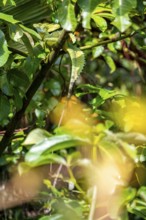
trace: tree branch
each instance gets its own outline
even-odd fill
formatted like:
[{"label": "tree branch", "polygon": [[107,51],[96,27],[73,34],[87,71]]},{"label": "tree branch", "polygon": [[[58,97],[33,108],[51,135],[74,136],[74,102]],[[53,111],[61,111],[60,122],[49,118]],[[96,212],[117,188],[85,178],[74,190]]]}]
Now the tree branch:
[{"label": "tree branch", "polygon": [[91,45],[81,46],[80,49],[83,50],[91,49],[95,47],[104,45],[115,42],[128,38],[130,38],[131,37],[143,30],[146,29],[146,27],[142,27],[144,28],[139,29],[132,33],[126,35],[120,36],[118,36],[114,38],[102,41],[100,41],[97,43]]},{"label": "tree branch", "polygon": [[49,72],[53,64],[57,58],[63,45],[64,44],[67,37],[67,32],[64,30],[63,30],[59,37],[57,45],[54,49],[50,54],[48,59],[48,63],[43,65],[40,71],[32,83],[25,95],[23,99],[23,105],[21,109],[17,112],[16,113],[7,126],[6,131],[0,143],[0,155],[2,155],[2,154],[10,142],[13,134],[17,125],[22,117],[36,91],[37,91],[39,87],[43,81],[45,77]]}]

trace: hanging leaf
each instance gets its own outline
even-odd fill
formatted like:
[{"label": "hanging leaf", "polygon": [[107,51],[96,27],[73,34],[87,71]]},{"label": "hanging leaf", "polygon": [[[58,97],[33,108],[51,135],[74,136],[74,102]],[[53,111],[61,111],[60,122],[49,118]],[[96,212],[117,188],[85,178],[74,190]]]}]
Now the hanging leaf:
[{"label": "hanging leaf", "polygon": [[9,53],[7,42],[5,38],[4,34],[0,29],[0,67],[1,67],[7,62],[10,52]]},{"label": "hanging leaf", "polygon": [[74,5],[72,3],[71,4],[69,0],[63,0],[63,2],[61,2],[58,12],[58,18],[60,22],[62,27],[67,30],[70,31],[74,31],[77,25],[77,21],[75,16]]},{"label": "hanging leaf", "polygon": [[93,58],[97,58],[98,57],[103,53],[104,49],[104,47],[102,46],[96,46],[98,47],[94,47],[92,50]]},{"label": "hanging leaf", "polygon": [[110,73],[112,73],[116,70],[116,66],[113,59],[111,59],[113,58],[107,55],[104,55],[104,58],[106,62],[110,69]]},{"label": "hanging leaf", "polygon": [[69,87],[68,96],[72,95],[71,94],[71,90],[72,92],[73,85],[77,79],[81,72],[84,66],[85,62],[85,60],[84,53],[78,48],[76,46],[70,45],[67,50],[68,54],[69,53],[71,60],[72,64],[71,75]]},{"label": "hanging leaf", "polygon": [[100,1],[100,0],[97,1],[93,0],[78,0],[78,2],[77,2],[82,11],[82,25],[84,28],[91,29],[90,20],[91,22],[91,14],[96,7]]},{"label": "hanging leaf", "polygon": [[95,23],[98,28],[103,32],[107,29],[107,23],[105,19],[100,16],[99,16],[95,14],[94,14],[91,16]]}]

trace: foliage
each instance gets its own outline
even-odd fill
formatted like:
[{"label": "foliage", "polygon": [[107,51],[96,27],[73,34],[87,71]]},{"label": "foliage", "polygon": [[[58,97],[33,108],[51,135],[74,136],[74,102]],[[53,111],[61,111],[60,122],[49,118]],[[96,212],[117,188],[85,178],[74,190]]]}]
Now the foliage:
[{"label": "foliage", "polygon": [[145,35],[146,31],[145,18],[146,2],[142,0],[97,0],[64,0],[60,1],[44,0],[1,0],[0,5],[0,144],[1,195],[0,209],[5,211],[0,213],[1,219],[5,219],[7,214],[7,219],[30,219],[49,220],[86,219],[90,220],[97,219],[146,219],[146,174],[146,156],[145,147],[146,143],[145,116],[145,83],[146,57],[145,52],[146,46]]}]

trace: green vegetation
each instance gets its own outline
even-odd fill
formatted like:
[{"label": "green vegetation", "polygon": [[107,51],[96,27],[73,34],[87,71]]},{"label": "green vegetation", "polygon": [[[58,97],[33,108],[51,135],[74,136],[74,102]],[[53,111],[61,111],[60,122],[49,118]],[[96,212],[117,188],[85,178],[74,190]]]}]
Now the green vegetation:
[{"label": "green vegetation", "polygon": [[0,5],[0,174],[0,219],[4,219],[71,220],[131,220],[146,219],[146,121],[145,117],[146,105],[145,73],[146,69],[146,20],[145,16],[146,8],[146,0],[57,0],[1,0]]}]

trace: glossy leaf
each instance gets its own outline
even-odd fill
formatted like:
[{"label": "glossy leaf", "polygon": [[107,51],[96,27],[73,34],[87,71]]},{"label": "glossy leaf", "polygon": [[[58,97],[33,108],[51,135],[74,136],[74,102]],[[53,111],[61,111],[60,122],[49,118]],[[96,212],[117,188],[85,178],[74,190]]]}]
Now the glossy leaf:
[{"label": "glossy leaf", "polygon": [[46,138],[48,138],[52,135],[50,133],[45,130],[39,128],[35,128],[37,129],[32,130],[28,135],[24,142],[23,141],[23,145],[32,145],[37,144],[42,141]]},{"label": "glossy leaf", "polygon": [[105,19],[100,16],[99,16],[95,14],[94,14],[91,16],[95,23],[98,28],[103,32],[107,29],[107,23]]},{"label": "glossy leaf", "polygon": [[115,26],[116,26],[119,31],[123,32],[128,28],[131,26],[131,22],[128,15],[126,14],[123,16],[116,16],[115,20],[111,23]]},{"label": "glossy leaf", "polygon": [[116,15],[117,16],[123,16],[128,13],[133,9],[136,8],[137,4],[137,0],[114,0],[113,3],[112,9],[113,11]]},{"label": "glossy leaf", "polygon": [[98,57],[103,53],[104,49],[104,47],[102,46],[97,46],[99,47],[94,47],[92,50],[93,58],[97,58]]},{"label": "glossy leaf", "polygon": [[63,2],[61,2],[60,7],[58,11],[58,18],[60,22],[62,27],[67,30],[70,31],[74,31],[77,25],[77,21],[75,16],[74,5],[68,0],[63,0]]},{"label": "glossy leaf", "polygon": [[58,135],[49,138],[46,138],[41,142],[37,144],[32,146],[26,155],[25,160],[27,162],[34,162],[39,159],[39,157],[43,154],[50,153],[59,150],[72,147],[77,145],[80,144],[87,142],[89,141],[84,139],[74,137],[70,135]]},{"label": "glossy leaf", "polygon": [[9,29],[9,33],[12,40],[16,41],[16,42],[20,40],[20,39],[23,35],[23,31],[22,30],[18,25],[10,24],[8,25]]},{"label": "glossy leaf", "polygon": [[0,20],[2,20],[10,23],[15,24],[19,22],[18,20],[14,19],[12,15],[4,14],[5,13],[0,13]]},{"label": "glossy leaf", "polygon": [[91,14],[97,5],[100,1],[98,0],[99,1],[91,0],[87,1],[89,0],[78,0],[78,2],[77,0],[78,4],[80,7],[82,11],[82,26],[85,28],[90,29],[91,27],[90,23],[91,19]]},{"label": "glossy leaf", "polygon": [[4,33],[0,30],[0,67],[2,67],[7,61],[10,53],[8,49],[7,41],[6,41]]},{"label": "glossy leaf", "polygon": [[114,61],[111,56],[105,55],[104,56],[104,60],[105,58],[106,62],[110,69],[110,73],[112,73],[116,70],[116,66],[114,62]]}]

